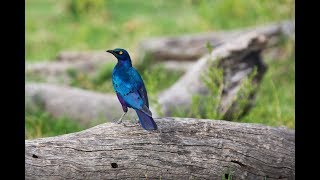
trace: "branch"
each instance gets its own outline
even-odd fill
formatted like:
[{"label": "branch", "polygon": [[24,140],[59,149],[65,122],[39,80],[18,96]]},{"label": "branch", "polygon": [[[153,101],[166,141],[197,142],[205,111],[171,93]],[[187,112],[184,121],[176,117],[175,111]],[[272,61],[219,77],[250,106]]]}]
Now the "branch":
[{"label": "branch", "polygon": [[254,124],[239,123],[216,120],[202,120],[182,118],[163,118],[155,120],[159,126],[161,132],[146,132],[136,124],[122,125],[111,123],[103,124],[80,132],[53,137],[43,138],[25,141],[26,148],[25,153],[25,175],[26,179],[138,179],[219,179],[226,174],[232,174],[233,179],[294,179],[295,173],[295,140],[294,131],[283,128],[277,128]]}]

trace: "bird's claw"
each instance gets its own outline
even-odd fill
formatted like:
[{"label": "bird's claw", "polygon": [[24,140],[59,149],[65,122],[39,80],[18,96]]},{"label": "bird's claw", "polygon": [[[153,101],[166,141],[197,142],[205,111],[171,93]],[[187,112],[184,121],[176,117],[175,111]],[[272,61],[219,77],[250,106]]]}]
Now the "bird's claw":
[{"label": "bird's claw", "polygon": [[121,124],[122,123],[122,119],[121,122],[119,119],[115,119],[111,122],[118,124]]}]

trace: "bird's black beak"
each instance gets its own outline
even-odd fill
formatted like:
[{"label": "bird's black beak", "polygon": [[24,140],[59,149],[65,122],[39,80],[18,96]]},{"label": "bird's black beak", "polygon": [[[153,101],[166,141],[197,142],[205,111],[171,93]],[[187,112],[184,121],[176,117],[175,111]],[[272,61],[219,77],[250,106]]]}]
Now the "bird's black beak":
[{"label": "bird's black beak", "polygon": [[115,55],[115,52],[112,50],[108,50],[105,52],[108,52],[114,55]]}]

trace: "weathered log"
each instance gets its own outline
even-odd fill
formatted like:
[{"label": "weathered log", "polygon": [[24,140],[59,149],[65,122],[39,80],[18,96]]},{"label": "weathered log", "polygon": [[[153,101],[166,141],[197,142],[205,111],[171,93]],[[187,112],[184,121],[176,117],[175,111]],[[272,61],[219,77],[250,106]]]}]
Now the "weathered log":
[{"label": "weathered log", "polygon": [[157,61],[166,61],[170,60],[183,61],[194,61],[202,57],[203,55],[209,53],[206,44],[208,43],[215,48],[231,40],[249,32],[253,31],[257,33],[262,34],[269,39],[276,37],[276,38],[269,41],[271,46],[277,42],[279,35],[294,36],[294,22],[290,21],[282,21],[284,22],[270,24],[256,27],[248,27],[246,28],[227,31],[192,34],[174,37],[165,37],[148,39],[141,42],[139,46],[139,54],[141,60],[145,58],[150,59]]},{"label": "weathered log", "polygon": [[[114,61],[114,56],[108,54],[106,58],[106,52],[104,52],[108,49],[112,49],[112,47],[110,47],[104,50],[103,49],[99,51],[85,51],[87,52],[79,51],[64,51],[58,54],[56,61],[63,62],[69,62],[86,61],[101,60],[110,59]],[[136,58],[135,57],[135,52],[130,50],[130,55],[134,63]]]},{"label": "weathered log", "polygon": [[161,62],[154,65],[159,65],[164,67],[165,69],[175,71],[180,71],[185,72],[189,70],[189,68],[190,68],[196,64],[196,62],[190,61],[164,61],[166,62]]},{"label": "weathered log", "polygon": [[[115,57],[109,54],[111,53],[106,53],[104,49],[100,51],[89,51],[85,52],[69,51],[65,51],[58,54],[57,59],[49,61],[44,62],[32,63],[27,63],[26,65],[25,72],[26,76],[31,76],[40,79],[44,82],[50,83],[69,84],[70,80],[68,73],[69,70],[74,70],[78,71],[82,73],[91,74],[95,72],[102,66],[107,63],[111,63],[115,65],[116,63]],[[130,55],[134,58],[135,54],[133,51]],[[132,62],[135,63],[135,61]]]},{"label": "weathered log", "polygon": [[[120,104],[117,98],[114,94],[105,94],[89,91],[84,90],[77,88],[71,88],[67,86],[60,86],[52,84],[32,83],[27,83],[25,87],[26,106],[36,106],[41,108],[55,117],[67,116],[79,122],[84,125],[89,125],[95,122],[105,121],[108,122],[116,120],[121,116],[123,112]],[[136,117],[134,110],[129,110],[125,118],[130,118],[134,121]]]},{"label": "weathered log", "polygon": [[102,65],[106,63],[112,63],[112,61],[109,62],[104,59],[96,59],[94,60],[83,61],[71,62],[46,62],[27,64],[25,70],[26,76],[35,77],[38,79],[41,79],[41,81],[49,83],[52,83],[65,85],[70,84],[70,77],[68,74],[68,70],[73,70],[84,73],[89,74],[96,72],[98,68]]},{"label": "weathered log", "polygon": [[79,132],[53,137],[43,138],[25,141],[25,179],[32,179],[220,179],[231,175],[234,180],[240,179],[253,180],[262,179],[295,179],[295,131],[284,128],[278,128],[254,124],[239,123],[216,120],[204,120],[181,118],[163,118],[155,119],[161,131],[147,132],[137,124],[120,125],[113,123],[107,123]]},{"label": "weathered log", "polygon": [[[159,95],[159,103],[165,116],[169,116],[177,109],[185,112],[190,111],[193,95],[207,95],[210,90],[206,87],[202,77],[208,77],[208,71],[218,67],[223,69],[223,88],[221,101],[219,110],[225,120],[229,120],[240,117],[247,113],[251,106],[254,99],[254,95],[257,89],[258,88],[253,88],[246,102],[240,107],[244,110],[239,111],[240,106],[236,102],[243,97],[237,96],[243,82],[254,70],[254,68],[257,68],[257,73],[253,78],[252,83],[258,85],[262,78],[266,70],[266,66],[263,62],[261,56],[261,52],[267,44],[267,37],[262,34],[251,32],[241,36],[218,47],[210,54],[205,56],[196,62],[196,64],[191,68],[172,86]],[[219,64],[214,66],[211,64],[219,59]],[[216,97],[207,97],[211,99]]]},{"label": "weathered log", "polygon": [[106,59],[106,50],[103,50],[99,51],[89,51],[85,52],[81,51],[82,52],[76,51],[64,51],[58,54],[56,58],[56,61],[61,62],[73,62],[84,61],[101,60],[101,59],[104,60]]}]

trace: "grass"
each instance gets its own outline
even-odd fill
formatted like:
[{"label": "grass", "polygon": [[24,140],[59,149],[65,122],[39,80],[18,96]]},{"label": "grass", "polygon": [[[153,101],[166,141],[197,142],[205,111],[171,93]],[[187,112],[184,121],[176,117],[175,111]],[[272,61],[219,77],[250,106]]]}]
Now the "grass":
[{"label": "grass", "polygon": [[[253,75],[246,80],[238,94],[242,97],[236,99],[239,105],[234,116],[229,119],[234,121],[252,123],[259,123],[271,126],[285,126],[294,130],[295,126],[295,87],[294,89],[295,78],[294,42],[289,39],[279,43],[278,50],[283,53],[277,59],[273,59],[269,56],[264,56],[268,69],[262,80],[261,84],[257,87],[253,84],[251,82]],[[178,109],[175,111],[173,116],[184,117],[204,118],[211,119],[223,119],[223,115],[219,113],[219,104],[221,97],[221,90],[223,87],[222,70],[217,68],[210,70],[208,76],[204,77],[203,81],[210,91],[209,95],[201,96],[199,95],[193,96],[192,103],[192,107],[190,111],[184,112]],[[240,116],[243,108],[247,101],[250,92],[258,87],[257,91],[255,103],[252,109],[244,117]]]},{"label": "grass", "polygon": [[[203,32],[215,30],[229,29],[247,26],[262,24],[271,21],[275,21],[285,19],[292,17],[294,0],[265,1],[245,0],[226,0],[222,1],[216,0],[189,0],[163,1],[127,0],[89,1],[92,5],[90,10],[82,10],[85,8],[70,8],[73,1],[35,0],[27,0],[26,5],[26,57],[27,61],[37,61],[54,59],[60,51],[69,50],[75,50],[79,51],[88,50],[98,50],[117,47],[122,47],[133,51],[141,39],[157,36],[166,35],[177,35],[187,33]],[[81,4],[79,0],[75,4]]]},{"label": "grass", "polygon": [[53,136],[60,135],[68,133],[80,131],[85,129],[86,128],[80,125],[75,121],[67,117],[54,118],[54,117],[43,111],[38,111],[36,112],[26,112],[25,115],[25,125],[26,131],[25,138],[28,139],[32,139],[36,138]]},{"label": "grass", "polygon": [[[69,50],[81,51],[90,50],[102,50],[109,48],[122,47],[133,53],[141,40],[151,37],[167,35],[171,36],[192,33],[230,29],[264,24],[269,22],[292,18],[294,13],[294,0],[269,1],[263,0],[259,1],[249,0],[183,0],[171,1],[119,0],[85,0],[81,1],[73,0],[63,1],[45,0],[26,0],[26,42],[25,46],[27,62],[34,62],[52,60],[62,51]],[[260,123],[273,126],[286,126],[294,129],[294,105],[295,101],[294,94],[295,81],[294,42],[285,40],[280,46],[281,58],[273,59],[266,59],[268,70],[263,79],[258,92],[255,105],[249,114],[238,120],[241,122]],[[86,128],[79,125],[67,117],[54,118],[42,110],[26,111],[26,138],[32,138],[50,136],[77,131]],[[110,77],[113,65],[105,63],[94,75],[89,75],[69,69],[69,74],[71,81],[70,85],[101,92],[113,92]],[[139,69],[146,85],[151,103],[156,104],[155,95],[171,85],[181,76],[181,72],[170,72],[161,67],[144,67]],[[28,76],[26,81],[42,81],[38,77]]]},{"label": "grass", "polygon": [[284,43],[281,47],[280,51],[284,52],[283,58],[273,60],[268,58],[265,62],[268,64],[268,69],[264,77],[260,86],[257,94],[256,103],[254,107],[249,114],[242,119],[241,122],[260,123],[269,125],[274,126],[286,126],[290,128],[294,128],[295,126],[295,83],[295,65],[293,43],[289,41]]}]

